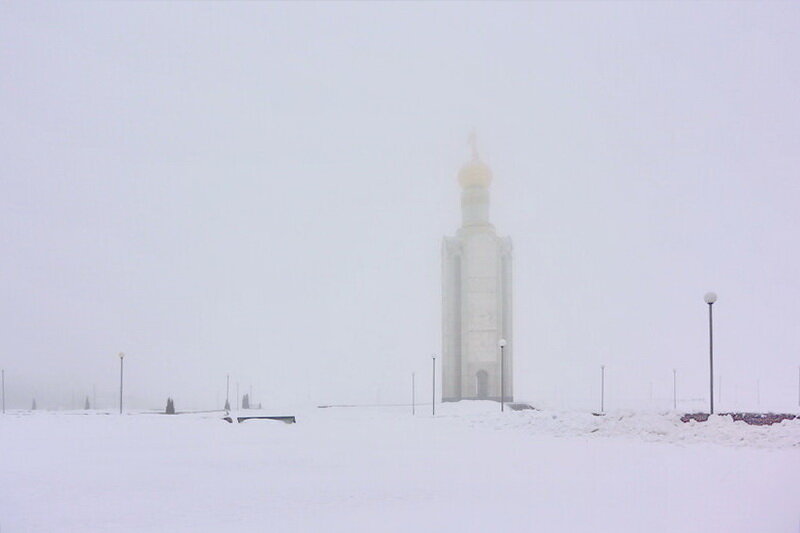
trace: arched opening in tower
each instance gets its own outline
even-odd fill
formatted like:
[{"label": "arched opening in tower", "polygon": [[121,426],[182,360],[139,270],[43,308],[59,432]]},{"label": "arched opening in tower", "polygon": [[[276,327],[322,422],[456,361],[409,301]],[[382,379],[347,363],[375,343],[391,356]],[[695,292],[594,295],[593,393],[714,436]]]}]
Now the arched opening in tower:
[{"label": "arched opening in tower", "polygon": [[478,399],[487,399],[488,395],[488,373],[484,370],[479,370],[476,375],[476,395]]}]

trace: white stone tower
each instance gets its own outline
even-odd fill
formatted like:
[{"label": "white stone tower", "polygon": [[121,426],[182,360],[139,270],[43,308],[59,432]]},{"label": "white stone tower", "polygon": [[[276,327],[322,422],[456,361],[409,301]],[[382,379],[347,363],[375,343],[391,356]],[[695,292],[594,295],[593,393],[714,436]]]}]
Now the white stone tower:
[{"label": "white stone tower", "polygon": [[[442,389],[443,401],[458,401],[464,399],[488,399],[500,401],[501,396],[501,366],[504,368],[504,396],[506,401],[513,401],[512,274],[512,249],[510,237],[498,237],[494,227],[489,223],[489,188],[492,178],[491,170],[479,159],[473,135],[472,142],[472,160],[459,171],[458,178],[461,188],[462,224],[454,237],[445,237],[442,246],[443,316],[443,352]],[[500,339],[506,340],[501,364]]]}]

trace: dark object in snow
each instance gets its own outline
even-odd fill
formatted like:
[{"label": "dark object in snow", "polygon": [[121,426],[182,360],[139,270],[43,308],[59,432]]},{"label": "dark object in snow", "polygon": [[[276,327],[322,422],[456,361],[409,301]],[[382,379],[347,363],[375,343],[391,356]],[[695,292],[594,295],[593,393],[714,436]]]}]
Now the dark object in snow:
[{"label": "dark object in snow", "polygon": [[[797,415],[792,414],[760,413],[720,413],[716,416],[730,416],[733,421],[742,421],[747,424],[760,426],[765,425],[770,425],[783,422],[785,420],[793,420],[798,419]],[[681,421],[686,423],[692,420],[699,422],[703,422],[707,421],[709,417],[709,413],[688,413],[681,416]]]},{"label": "dark object in snow", "polygon": [[536,408],[531,405],[523,403],[511,403],[507,405],[509,406],[509,408],[515,411],[530,410],[537,410]]},{"label": "dark object in snow", "polygon": [[709,413],[687,413],[682,416],[681,419],[682,422],[687,423],[692,420],[699,422],[703,422],[707,421],[709,417]]},{"label": "dark object in snow", "polygon": [[[247,420],[272,420],[281,421],[288,424],[293,424],[297,422],[295,416],[248,416],[244,417],[236,417],[237,424]],[[233,417],[227,416],[222,419],[229,423],[233,423]]]},{"label": "dark object in snow", "polygon": [[595,416],[605,416],[605,413],[602,413],[592,412],[592,415]]},{"label": "dark object in snow", "polygon": [[170,398],[168,398],[165,413],[168,414],[175,414],[175,412],[174,401]]}]

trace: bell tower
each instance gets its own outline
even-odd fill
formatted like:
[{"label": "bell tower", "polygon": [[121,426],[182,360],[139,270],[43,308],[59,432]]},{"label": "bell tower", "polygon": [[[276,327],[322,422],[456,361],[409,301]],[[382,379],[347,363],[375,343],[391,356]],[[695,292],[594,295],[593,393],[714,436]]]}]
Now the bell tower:
[{"label": "bell tower", "polygon": [[[443,401],[458,401],[464,399],[489,399],[499,401],[502,395],[506,401],[513,401],[512,274],[512,248],[510,238],[498,236],[494,227],[489,221],[491,170],[479,157],[474,135],[470,139],[472,147],[472,159],[458,172],[458,182],[461,188],[462,223],[455,236],[444,238],[442,249],[442,271]],[[505,341],[504,348],[500,348],[501,340]],[[501,381],[505,389],[501,393]]]}]

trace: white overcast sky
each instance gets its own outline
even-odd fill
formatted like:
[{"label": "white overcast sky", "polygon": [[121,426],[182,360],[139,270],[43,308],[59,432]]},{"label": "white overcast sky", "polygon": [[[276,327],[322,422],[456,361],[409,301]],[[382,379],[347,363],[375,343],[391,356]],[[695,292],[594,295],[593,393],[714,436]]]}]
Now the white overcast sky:
[{"label": "white overcast sky", "polygon": [[762,408],[796,406],[800,352],[800,238],[800,4],[794,3],[260,3],[2,3],[0,10],[0,367],[5,368],[9,406],[66,406],[96,389],[100,407],[115,405],[119,351],[126,351],[126,396],[133,407],[161,406],[170,394],[179,409],[214,407],[225,397],[225,374],[265,404],[407,401],[413,370],[422,384],[430,381],[430,355],[441,351],[440,241],[460,224],[457,170],[468,159],[467,134],[476,129],[483,158],[493,168],[492,221],[515,245],[515,390],[517,398],[555,406],[596,407],[600,364],[607,365],[608,406],[649,405],[650,382],[659,408],[671,406],[672,368],[678,369],[680,395],[700,399],[707,396],[707,316],[702,294],[715,289],[716,368],[722,377],[722,408],[756,408],[759,383]]}]

